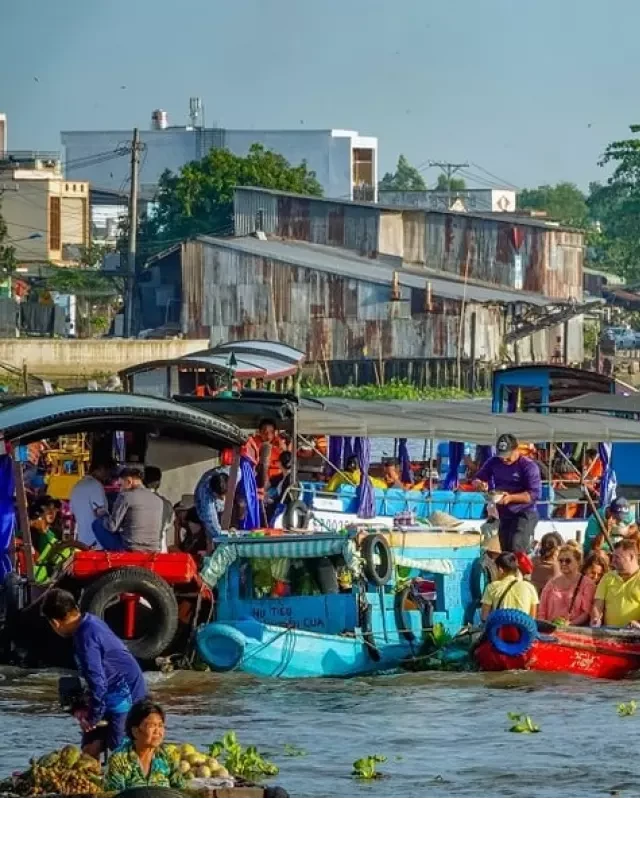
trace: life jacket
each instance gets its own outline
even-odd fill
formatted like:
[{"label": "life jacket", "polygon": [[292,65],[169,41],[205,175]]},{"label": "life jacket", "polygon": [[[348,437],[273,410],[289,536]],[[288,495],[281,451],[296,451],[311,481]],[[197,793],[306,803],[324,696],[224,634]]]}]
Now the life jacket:
[{"label": "life jacket", "polygon": [[[241,453],[249,459],[256,468],[260,460],[260,451],[265,441],[257,434],[250,437],[242,448]],[[281,472],[279,464],[280,455],[283,451],[283,444],[277,436],[271,444],[271,451],[267,474],[269,478],[278,476]]]}]

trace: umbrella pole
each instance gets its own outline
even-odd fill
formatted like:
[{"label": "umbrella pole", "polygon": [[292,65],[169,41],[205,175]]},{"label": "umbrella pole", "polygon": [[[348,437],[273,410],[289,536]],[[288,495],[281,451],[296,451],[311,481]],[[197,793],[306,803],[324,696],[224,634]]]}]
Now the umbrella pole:
[{"label": "umbrella pole", "polygon": [[599,510],[596,506],[588,488],[586,486],[583,472],[579,471],[571,459],[563,452],[562,448],[556,445],[556,452],[560,454],[568,463],[574,471],[580,475],[580,484],[582,488],[588,504],[596,519],[600,527],[602,533],[611,550],[613,550],[613,544],[605,523]]}]

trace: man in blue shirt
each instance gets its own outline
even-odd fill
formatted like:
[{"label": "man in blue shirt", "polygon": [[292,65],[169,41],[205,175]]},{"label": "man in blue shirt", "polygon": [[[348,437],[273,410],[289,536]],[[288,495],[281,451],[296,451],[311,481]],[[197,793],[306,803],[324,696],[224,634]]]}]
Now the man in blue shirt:
[{"label": "man in blue shirt", "polygon": [[[59,636],[72,639],[74,653],[79,674],[85,680],[88,690],[88,707],[76,715],[83,731],[83,750],[97,758],[104,745],[110,750],[116,749],[124,739],[126,717],[133,704],[147,698],[147,691],[142,672],[136,660],[123,643],[102,620],[90,614],[81,613],[72,594],[65,590],[53,589],[45,597],[41,607],[41,612]],[[95,736],[103,731],[104,738]]]},{"label": "man in blue shirt", "polygon": [[496,446],[496,455],[490,458],[478,471],[474,483],[479,490],[486,491],[490,488],[501,494],[496,503],[499,520],[499,539],[503,551],[518,552],[527,552],[530,548],[538,517],[536,505],[541,496],[541,478],[539,469],[534,461],[521,454],[517,438],[509,433],[499,436]]}]

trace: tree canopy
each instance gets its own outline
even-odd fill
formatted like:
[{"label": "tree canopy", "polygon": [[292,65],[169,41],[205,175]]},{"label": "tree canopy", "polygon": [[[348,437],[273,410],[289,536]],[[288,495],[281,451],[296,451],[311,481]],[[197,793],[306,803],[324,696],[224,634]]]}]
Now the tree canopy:
[{"label": "tree canopy", "polygon": [[8,231],[5,220],[2,215],[1,206],[1,192],[0,195],[0,276],[7,274],[12,274],[15,269],[16,264],[15,249],[8,241]]},{"label": "tree canopy", "polygon": [[417,168],[411,165],[404,154],[400,154],[398,160],[395,173],[386,172],[379,184],[379,191],[426,191],[427,187],[426,183]]},{"label": "tree canopy", "polygon": [[449,177],[443,173],[439,173],[436,184],[436,190],[442,192],[451,192],[462,191],[466,189],[466,183],[463,178]]},{"label": "tree canopy", "polygon": [[522,190],[518,193],[517,202],[518,209],[544,211],[549,218],[557,221],[564,225],[577,228],[587,228],[589,220],[589,209],[585,195],[575,184],[568,182],[561,182],[555,185],[542,185],[536,188]]},{"label": "tree canopy", "polygon": [[[253,144],[246,157],[241,157],[225,149],[211,149],[202,160],[189,162],[176,174],[166,170],[161,177],[153,211],[149,217],[141,217],[138,239],[141,254],[152,254],[174,242],[202,234],[219,235],[231,233],[233,224],[233,191],[235,186],[255,186],[316,196],[322,195],[322,187],[304,162],[294,167],[280,154],[267,150],[259,144]],[[127,224],[123,223],[123,236],[126,236]]]}]

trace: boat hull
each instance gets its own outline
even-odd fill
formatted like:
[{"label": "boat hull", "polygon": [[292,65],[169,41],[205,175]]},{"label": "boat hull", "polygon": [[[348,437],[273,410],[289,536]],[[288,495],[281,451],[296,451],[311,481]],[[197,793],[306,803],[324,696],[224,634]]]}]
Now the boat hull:
[{"label": "boat hull", "polygon": [[416,650],[405,641],[376,642],[375,652],[359,632],[354,636],[331,635],[260,623],[252,619],[234,622],[212,623],[199,629],[196,640],[200,656],[215,671],[238,671],[261,677],[280,678],[317,678],[324,677],[343,678],[395,669]]},{"label": "boat hull", "polygon": [[640,635],[636,632],[581,629],[555,630],[552,634],[538,636],[529,650],[523,654],[512,656],[497,651],[488,639],[484,639],[475,650],[474,657],[480,668],[486,671],[531,670],[578,675],[599,679],[622,679],[640,669]]}]

